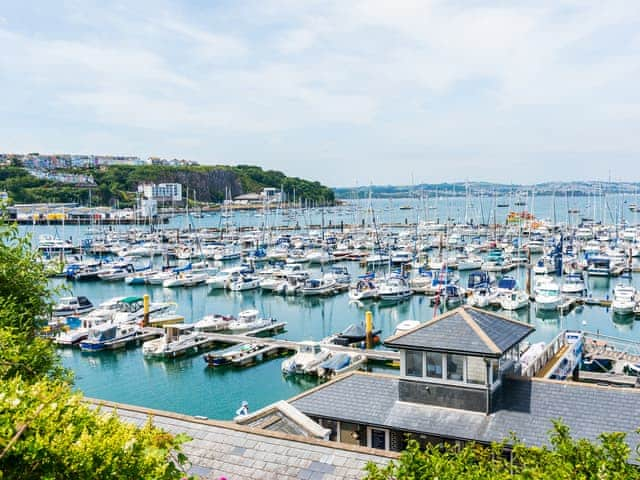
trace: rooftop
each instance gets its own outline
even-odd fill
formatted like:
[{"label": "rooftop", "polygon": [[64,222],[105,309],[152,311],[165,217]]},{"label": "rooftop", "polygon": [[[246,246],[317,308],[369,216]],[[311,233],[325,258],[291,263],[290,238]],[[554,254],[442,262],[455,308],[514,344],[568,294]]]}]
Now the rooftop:
[{"label": "rooftop", "polygon": [[428,322],[420,325],[413,329],[385,340],[385,345],[396,348],[402,348],[459,353],[484,356],[499,357],[534,331],[532,326],[489,312],[473,308],[465,305],[439,316]]},{"label": "rooftop", "polygon": [[[552,420],[561,419],[569,426],[574,437],[595,440],[601,432],[625,432],[631,449],[640,443],[640,436],[635,430],[640,423],[640,391],[636,390],[530,378],[507,378],[497,401],[495,412],[490,414],[398,401],[398,378],[386,375],[356,373],[335,380],[296,397],[290,403],[309,416],[328,418],[450,438],[488,443],[508,439],[512,431],[527,445],[548,444],[548,434],[552,427]],[[616,408],[605,408],[612,405]]]},{"label": "rooftop", "polygon": [[99,400],[88,400],[97,405],[104,405],[105,412],[114,407],[122,420],[141,426],[151,417],[155,425],[173,434],[185,433],[193,439],[182,447],[192,465],[190,473],[204,479],[218,479],[221,475],[234,480],[268,479],[295,480],[323,480],[362,479],[365,465],[371,461],[383,465],[396,455],[381,451],[292,435],[280,432],[260,430],[228,422],[200,419],[185,415]]}]

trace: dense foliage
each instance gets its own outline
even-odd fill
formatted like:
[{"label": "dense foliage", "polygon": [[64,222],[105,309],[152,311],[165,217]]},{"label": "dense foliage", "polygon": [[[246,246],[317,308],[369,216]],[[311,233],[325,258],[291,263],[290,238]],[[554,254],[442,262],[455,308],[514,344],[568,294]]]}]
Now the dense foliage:
[{"label": "dense foliage", "polygon": [[82,396],[72,391],[69,373],[61,367],[52,343],[38,336],[37,332],[49,312],[52,292],[48,288],[44,269],[38,255],[31,250],[29,239],[19,236],[16,227],[0,222],[0,479],[44,478],[49,479],[80,478],[84,479],[101,478],[127,479],[131,478],[176,479],[184,477],[180,466],[187,460],[179,452],[180,445],[186,440],[183,436],[174,437],[150,425],[140,429],[132,425],[120,422],[114,415],[92,410],[82,402]]},{"label": "dense foliage", "polygon": [[52,202],[76,202],[88,205],[90,199],[93,205],[112,205],[129,206],[134,204],[138,184],[146,182],[165,183],[183,183],[183,196],[189,191],[189,198],[204,202],[220,202],[225,199],[225,193],[228,189],[232,196],[253,192],[260,192],[264,187],[282,188],[288,199],[293,200],[294,192],[296,200],[331,204],[334,200],[334,191],[316,182],[288,176],[281,172],[270,170],[264,170],[259,167],[243,165],[237,166],[179,166],[143,165],[141,166],[113,166],[107,168],[70,170],[66,173],[79,173],[92,176],[97,184],[94,188],[68,185],[31,176],[25,169],[14,167],[0,168],[0,190],[6,190],[13,201],[17,203]]},{"label": "dense foliage", "polygon": [[460,449],[452,445],[433,445],[422,451],[417,442],[411,440],[399,460],[380,467],[372,463],[367,466],[366,480],[391,480],[400,479],[423,480],[478,480],[482,479],[503,480],[583,480],[591,479],[606,480],[627,480],[640,479],[640,470],[629,464],[630,450],[622,433],[602,433],[597,444],[584,439],[574,440],[571,436],[568,428],[560,422],[555,422],[550,437],[550,447],[528,447],[514,439],[511,457],[504,454],[505,444],[495,444],[490,448],[469,444]]}]

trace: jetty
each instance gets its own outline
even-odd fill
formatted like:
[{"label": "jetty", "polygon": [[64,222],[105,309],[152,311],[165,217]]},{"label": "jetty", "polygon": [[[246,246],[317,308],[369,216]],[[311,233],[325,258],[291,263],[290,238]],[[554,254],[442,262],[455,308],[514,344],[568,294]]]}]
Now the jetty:
[{"label": "jetty", "polygon": [[[397,351],[378,349],[362,349],[331,344],[322,344],[323,348],[336,353],[340,352],[358,354],[365,356],[369,360],[383,362],[399,362],[400,356]],[[242,334],[208,333],[208,335],[219,343],[232,345],[237,344],[251,343],[256,341],[252,331]],[[302,342],[271,338],[261,338],[260,342],[266,345],[272,345],[282,350],[297,351]]]}]

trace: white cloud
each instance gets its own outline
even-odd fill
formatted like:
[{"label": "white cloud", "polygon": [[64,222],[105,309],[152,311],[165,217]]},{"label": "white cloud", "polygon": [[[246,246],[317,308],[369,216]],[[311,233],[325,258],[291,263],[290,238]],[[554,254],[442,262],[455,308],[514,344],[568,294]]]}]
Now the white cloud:
[{"label": "white cloud", "polygon": [[[119,133],[135,148],[162,135],[167,150],[190,149],[205,157],[233,152],[237,161],[256,161],[284,169],[305,167],[293,162],[304,151],[325,162],[322,169],[344,167],[346,159],[370,158],[369,167],[382,178],[421,167],[423,158],[450,158],[442,167],[473,169],[473,163],[516,155],[559,152],[612,151],[639,152],[637,83],[640,70],[639,39],[632,25],[640,20],[640,1],[544,1],[518,5],[501,2],[386,1],[370,0],[315,2],[279,0],[193,7],[161,4],[88,7],[83,1],[45,27],[25,31],[13,28],[10,17],[0,24],[0,64],[5,91],[15,91],[15,106],[10,98],[3,109],[47,108],[47,117],[65,122],[74,115]],[[40,100],[26,107],[17,100],[32,97]],[[228,137],[244,136],[247,142],[231,143]],[[357,166],[349,167],[344,174],[354,178]],[[206,140],[215,133],[216,145]]]}]

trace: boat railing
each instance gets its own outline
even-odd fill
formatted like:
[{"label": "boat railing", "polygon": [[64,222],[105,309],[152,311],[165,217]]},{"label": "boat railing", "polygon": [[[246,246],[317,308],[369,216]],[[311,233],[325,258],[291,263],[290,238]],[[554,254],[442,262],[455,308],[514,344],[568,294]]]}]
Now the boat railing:
[{"label": "boat railing", "polygon": [[545,348],[537,358],[533,361],[521,372],[522,376],[533,377],[545,367],[556,355],[564,346],[567,342],[566,337],[566,331],[562,331],[550,342],[547,344]]}]

